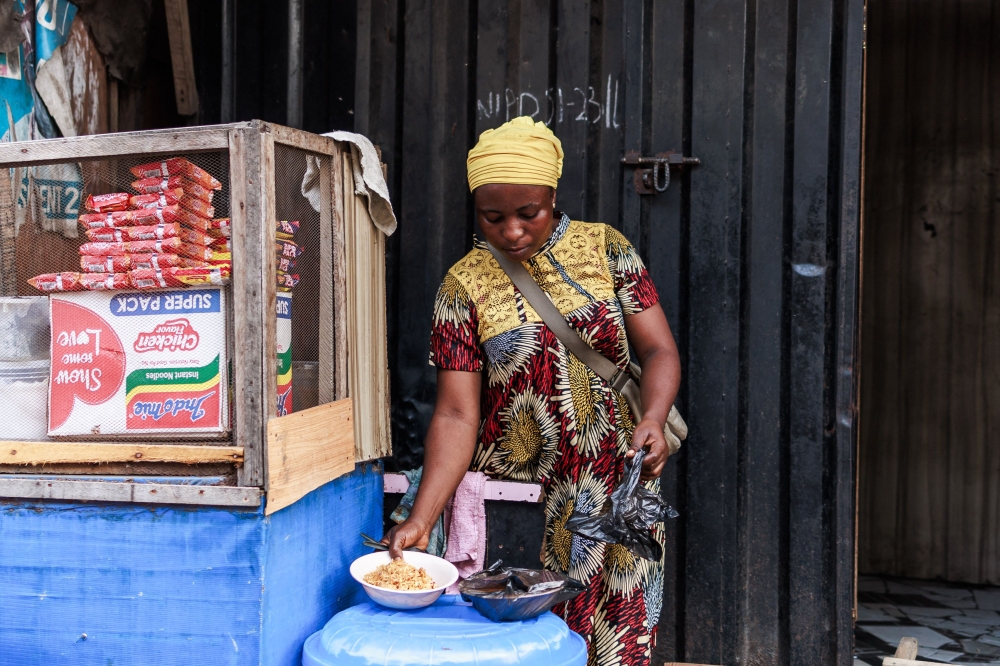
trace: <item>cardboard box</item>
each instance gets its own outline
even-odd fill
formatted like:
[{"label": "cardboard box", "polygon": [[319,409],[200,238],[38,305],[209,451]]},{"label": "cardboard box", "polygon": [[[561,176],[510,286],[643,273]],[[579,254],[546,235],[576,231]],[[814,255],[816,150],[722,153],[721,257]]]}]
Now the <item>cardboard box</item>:
[{"label": "cardboard box", "polygon": [[50,298],[52,335],[49,401],[49,436],[161,435],[174,437],[217,436],[229,431],[228,370],[225,291],[221,288],[184,289],[142,292],[84,292],[53,294]]},{"label": "cardboard box", "polygon": [[292,336],[292,297],[290,293],[278,293],[276,300],[276,315],[277,387],[277,416],[283,416],[293,412],[292,401],[292,352],[291,348]]}]

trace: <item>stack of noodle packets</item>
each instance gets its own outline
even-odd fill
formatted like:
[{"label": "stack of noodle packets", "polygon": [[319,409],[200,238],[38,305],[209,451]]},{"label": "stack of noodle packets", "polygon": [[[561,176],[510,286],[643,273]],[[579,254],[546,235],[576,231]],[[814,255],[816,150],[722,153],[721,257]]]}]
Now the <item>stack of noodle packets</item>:
[{"label": "stack of noodle packets", "polygon": [[230,219],[215,219],[214,196],[222,187],[222,183],[209,173],[186,159],[177,157],[133,167],[130,172],[138,179],[131,184],[136,193],[120,192],[87,196],[85,206],[87,211],[78,218],[88,240],[80,246],[80,273],[63,272],[38,275],[27,281],[41,292],[91,290],[145,289],[225,284],[230,277],[232,265]]}]

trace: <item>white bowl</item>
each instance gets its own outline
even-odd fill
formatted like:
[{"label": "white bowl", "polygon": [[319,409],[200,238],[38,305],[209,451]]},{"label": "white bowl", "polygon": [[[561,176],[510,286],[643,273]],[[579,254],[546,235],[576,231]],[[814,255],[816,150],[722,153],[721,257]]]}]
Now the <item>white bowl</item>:
[{"label": "white bowl", "polygon": [[393,590],[370,585],[363,580],[364,576],[373,571],[379,566],[389,563],[391,558],[388,552],[379,551],[360,557],[353,562],[350,568],[351,575],[364,589],[372,601],[380,605],[396,609],[407,610],[421,608],[431,605],[439,598],[446,588],[455,583],[458,578],[458,571],[453,564],[441,558],[421,552],[411,551],[403,551],[403,558],[405,562],[419,568],[423,568],[434,581],[435,587],[431,590],[419,590],[409,591]]}]

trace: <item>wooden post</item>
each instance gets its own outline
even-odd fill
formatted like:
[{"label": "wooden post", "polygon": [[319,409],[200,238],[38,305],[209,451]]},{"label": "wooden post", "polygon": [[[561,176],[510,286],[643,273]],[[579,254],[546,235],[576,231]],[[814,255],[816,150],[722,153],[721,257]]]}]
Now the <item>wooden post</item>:
[{"label": "wooden post", "polygon": [[334,223],[331,175],[331,163],[335,158],[328,156],[318,157],[320,166],[320,268],[319,301],[319,337],[318,344],[319,358],[318,405],[334,401],[336,368],[335,364],[334,291]]},{"label": "wooden post", "polygon": [[345,196],[343,174],[345,161],[339,146],[332,158],[332,166],[330,175],[331,183],[333,221],[334,321],[334,352],[335,380],[334,391],[335,399],[340,400],[349,396],[348,382],[349,372],[348,366],[347,309],[347,278],[345,242],[346,224],[344,210]]},{"label": "wooden post", "polygon": [[232,293],[234,324],[234,398],[235,404],[234,443],[244,449],[244,464],[239,473],[239,486],[261,486],[264,481],[263,435],[266,424],[263,418],[266,396],[264,388],[263,301],[261,274],[263,270],[260,242],[263,216],[260,198],[260,152],[259,127],[254,123],[250,127],[234,129],[230,135],[230,155],[232,244],[235,259],[232,277]]},{"label": "wooden post", "polygon": [[178,113],[184,116],[194,115],[198,112],[199,102],[195,79],[193,58],[187,0],[165,0],[165,9],[177,107]]}]

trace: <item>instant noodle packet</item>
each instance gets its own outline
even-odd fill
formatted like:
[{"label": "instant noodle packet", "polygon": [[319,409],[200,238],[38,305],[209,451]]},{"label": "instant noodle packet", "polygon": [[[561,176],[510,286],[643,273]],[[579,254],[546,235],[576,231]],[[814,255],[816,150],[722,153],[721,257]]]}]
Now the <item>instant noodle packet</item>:
[{"label": "instant noodle packet", "polygon": [[276,261],[278,271],[287,273],[291,271],[295,268],[296,262],[295,260],[287,257],[278,256]]},{"label": "instant noodle packet", "polygon": [[305,250],[294,242],[289,240],[279,240],[276,244],[276,250],[279,257],[284,257],[294,259],[300,256]]},{"label": "instant noodle packet", "polygon": [[110,256],[105,257],[82,255],[80,258],[80,266],[83,271],[89,273],[109,273],[126,272],[132,268],[132,255]]},{"label": "instant noodle packet", "polygon": [[62,272],[60,273],[54,273],[37,275],[27,280],[30,285],[39,291],[47,293],[53,292],[76,291],[84,289],[80,284],[80,274],[73,272]]},{"label": "instant noodle packet", "polygon": [[185,193],[203,201],[211,205],[215,191],[183,176],[172,176],[168,178],[146,178],[134,181],[131,186],[141,194],[152,194],[180,189]]},{"label": "instant noodle packet", "polygon": [[299,221],[292,221],[282,220],[277,222],[276,237],[281,240],[292,240],[300,225]]},{"label": "instant noodle packet", "polygon": [[178,236],[187,243],[196,244],[196,245],[216,247],[214,238],[201,231],[185,227],[181,227]]},{"label": "instant noodle packet", "polygon": [[231,226],[229,218],[220,218],[211,221],[217,226],[214,226],[206,232],[216,238],[231,238]]},{"label": "instant noodle packet", "polygon": [[187,245],[178,238],[168,238],[162,240],[144,241],[100,242],[88,242],[80,246],[80,254],[95,256],[116,256],[140,253],[176,254]]},{"label": "instant noodle packet", "polygon": [[185,225],[208,234],[221,234],[228,238],[230,231],[230,223],[229,218],[205,219],[187,211],[181,211],[185,215],[180,221]]},{"label": "instant noodle packet", "polygon": [[185,176],[209,189],[218,190],[222,188],[222,184],[210,174],[184,158],[171,158],[163,161],[149,163],[131,168],[132,174],[141,179],[154,178],[161,178],[179,175]]},{"label": "instant noodle packet", "polygon": [[163,208],[177,204],[182,208],[203,218],[210,219],[214,216],[214,207],[197,198],[185,194],[182,188],[156,194],[145,194],[135,195],[130,198],[131,206],[138,208]]},{"label": "instant noodle packet", "polygon": [[108,193],[110,194],[89,195],[86,200],[85,206],[88,210],[99,213],[118,211],[124,211],[129,207],[129,193]]},{"label": "instant noodle packet", "polygon": [[86,290],[95,291],[103,291],[127,289],[130,288],[131,284],[127,273],[86,273],[80,275],[79,281],[82,288]]},{"label": "instant noodle packet", "polygon": [[277,278],[277,287],[290,290],[297,286],[300,281],[300,276],[297,274],[294,275],[286,273],[279,272]]},{"label": "instant noodle packet", "polygon": [[112,229],[88,229],[85,233],[90,241],[103,242],[114,242],[148,240],[161,240],[167,238],[178,237],[181,233],[182,229],[180,224],[175,222],[146,226],[131,226]]},{"label": "instant noodle packet", "polygon": [[193,214],[180,210],[179,206],[173,205],[162,209],[156,208],[110,212],[101,214],[91,213],[81,215],[78,219],[79,223],[84,229],[119,228],[136,224],[143,225],[150,225],[180,221],[187,215],[196,218]]},{"label": "instant noodle packet", "polygon": [[195,286],[202,285],[222,285],[228,283],[230,272],[217,267],[203,268],[189,268],[175,267],[171,268],[131,271],[128,275],[132,286],[137,289],[155,289],[169,287]]},{"label": "instant noodle packet", "polygon": [[183,241],[177,251],[180,255],[211,263],[224,262],[231,262],[233,255],[229,252],[220,252],[213,248],[191,243],[183,243]]},{"label": "instant noodle packet", "polygon": [[139,253],[104,257],[83,255],[80,259],[81,269],[86,272],[97,273],[120,273],[135,270],[146,270],[158,268],[183,267],[189,268],[208,267],[207,263],[171,254]]}]

